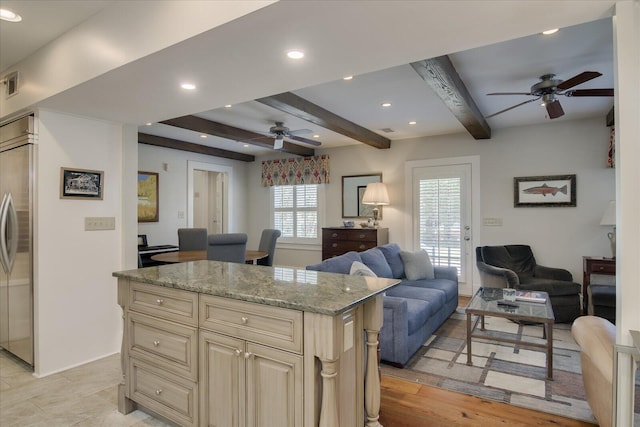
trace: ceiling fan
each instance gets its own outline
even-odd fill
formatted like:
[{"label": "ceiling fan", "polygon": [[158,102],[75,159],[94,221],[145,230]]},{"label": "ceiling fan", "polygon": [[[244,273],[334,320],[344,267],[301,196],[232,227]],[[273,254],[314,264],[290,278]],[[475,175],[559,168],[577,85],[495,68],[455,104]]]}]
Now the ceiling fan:
[{"label": "ceiling fan", "polygon": [[275,122],[275,125],[270,128],[269,132],[274,138],[274,149],[282,149],[285,138],[311,145],[318,146],[322,145],[320,141],[309,139],[297,135],[301,134],[305,134],[312,133],[312,131],[308,129],[304,129],[292,130],[285,126],[283,122]]},{"label": "ceiling fan", "polygon": [[593,71],[585,71],[567,80],[554,79],[555,74],[546,74],[540,77],[541,81],[531,86],[530,92],[505,92],[489,93],[486,95],[522,95],[535,96],[535,98],[525,101],[485,117],[490,118],[528,103],[542,99],[542,106],[545,106],[550,119],[554,119],[565,115],[564,111],[557,96],[563,95],[570,97],[587,97],[591,96],[602,97],[609,97],[614,95],[614,89],[587,89],[567,90],[598,77],[603,74]]}]

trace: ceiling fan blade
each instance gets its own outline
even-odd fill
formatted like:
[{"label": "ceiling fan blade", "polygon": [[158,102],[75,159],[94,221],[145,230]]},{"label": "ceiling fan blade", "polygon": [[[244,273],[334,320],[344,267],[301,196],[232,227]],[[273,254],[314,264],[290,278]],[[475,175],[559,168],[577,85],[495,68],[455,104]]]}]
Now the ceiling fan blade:
[{"label": "ceiling fan blade", "polygon": [[557,100],[555,101],[546,103],[545,106],[550,119],[554,119],[562,116],[565,114],[561,105],[559,101]]},{"label": "ceiling fan blade", "polygon": [[518,104],[512,106],[492,114],[488,116],[485,116],[485,118],[489,118],[493,117],[497,115],[513,109],[528,103],[536,101],[540,99],[540,97],[536,97],[538,98],[531,99]]},{"label": "ceiling fan blade", "polygon": [[614,96],[614,89],[610,88],[611,89],[591,89],[575,90],[567,91],[562,94],[569,97],[581,97],[592,96],[607,97]]},{"label": "ceiling fan blade", "polygon": [[288,132],[289,135],[293,135],[308,134],[313,132],[312,130],[308,129],[296,129],[298,130],[293,130]]},{"label": "ceiling fan blade", "polygon": [[307,138],[297,136],[290,133],[287,137],[290,139],[300,142],[316,146],[320,146],[321,142],[316,140],[312,140]]},{"label": "ceiling fan blade", "polygon": [[557,88],[561,90],[565,90],[573,87],[580,84],[598,77],[602,75],[601,73],[593,71],[585,71],[557,85]]},{"label": "ceiling fan blade", "polygon": [[485,95],[528,95],[530,96],[535,95],[529,92],[499,92],[495,93],[489,93]]}]

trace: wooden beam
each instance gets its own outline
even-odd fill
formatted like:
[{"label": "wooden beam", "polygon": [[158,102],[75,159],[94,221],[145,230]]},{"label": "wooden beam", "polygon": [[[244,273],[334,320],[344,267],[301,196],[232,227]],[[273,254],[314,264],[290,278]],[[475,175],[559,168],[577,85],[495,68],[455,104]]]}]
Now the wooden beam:
[{"label": "wooden beam", "polygon": [[[181,128],[195,131],[201,133],[246,143],[269,149],[274,149],[274,138],[250,131],[191,115],[161,121],[160,123]],[[280,151],[295,155],[306,156],[312,156],[316,153],[314,150],[294,144],[285,141]]]},{"label": "wooden beam", "polygon": [[434,92],[440,97],[445,104],[472,136],[476,139],[490,139],[491,135],[491,130],[483,115],[479,110],[447,55],[415,62],[411,64],[414,69]]},{"label": "wooden beam", "polygon": [[390,140],[380,135],[339,116],[290,92],[286,92],[280,94],[258,99],[256,101],[289,114],[364,143],[373,147],[381,149],[385,149],[390,148]]},{"label": "wooden beam", "polygon": [[249,162],[255,161],[255,156],[216,148],[188,142],[142,133],[138,133],[138,143],[161,147],[185,151],[208,155],[242,161]]},{"label": "wooden beam", "polygon": [[615,120],[614,107],[612,107],[610,111],[607,113],[606,120],[606,125],[607,127],[611,127],[615,125]]}]

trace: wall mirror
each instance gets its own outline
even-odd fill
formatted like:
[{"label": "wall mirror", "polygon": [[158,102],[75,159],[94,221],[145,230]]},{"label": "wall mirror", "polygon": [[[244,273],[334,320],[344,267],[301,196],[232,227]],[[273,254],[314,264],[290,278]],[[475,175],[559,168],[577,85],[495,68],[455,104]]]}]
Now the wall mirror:
[{"label": "wall mirror", "polygon": [[[342,218],[365,218],[373,216],[373,205],[366,205],[362,204],[362,198],[367,184],[375,182],[382,182],[382,173],[361,175],[342,176]],[[380,209],[379,219],[382,219],[382,209]]]}]

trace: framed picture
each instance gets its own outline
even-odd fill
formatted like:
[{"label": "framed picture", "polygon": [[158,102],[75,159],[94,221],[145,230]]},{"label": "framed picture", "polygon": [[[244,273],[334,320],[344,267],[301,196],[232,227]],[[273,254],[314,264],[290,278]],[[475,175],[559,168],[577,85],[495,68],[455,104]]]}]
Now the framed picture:
[{"label": "framed picture", "polygon": [[103,186],[104,172],[102,171],[61,167],[60,190],[60,199],[78,199],[103,200]]},{"label": "framed picture", "polygon": [[158,194],[159,190],[158,173],[139,171],[138,174],[138,222],[159,222],[159,213]]},{"label": "framed picture", "polygon": [[555,175],[553,176],[519,177],[514,177],[514,207],[576,207],[576,175]]}]

